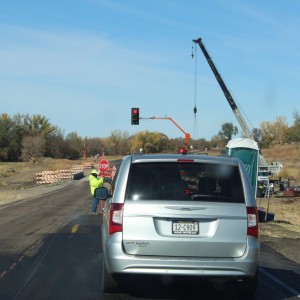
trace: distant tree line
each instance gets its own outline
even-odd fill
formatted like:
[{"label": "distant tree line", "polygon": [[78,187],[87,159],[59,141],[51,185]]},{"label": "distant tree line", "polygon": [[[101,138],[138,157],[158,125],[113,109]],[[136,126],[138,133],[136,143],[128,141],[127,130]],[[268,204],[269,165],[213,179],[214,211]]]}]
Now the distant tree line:
[{"label": "distant tree line", "polygon": [[[39,115],[18,114],[11,116],[7,114],[0,114],[0,161],[31,161],[34,163],[41,157],[63,158],[73,160],[82,158],[85,151],[87,157],[93,157],[104,153],[108,156],[113,155],[123,155],[138,152],[142,149],[144,153],[175,152],[184,144],[184,138],[169,139],[164,133],[145,131],[130,136],[127,132],[123,132],[119,130],[112,131],[110,136],[102,138],[98,137],[91,138],[85,137],[80,137],[75,131],[64,135],[63,130],[51,124],[45,116]],[[260,128],[254,128],[252,132],[260,148],[266,148],[275,143],[295,143],[299,148],[300,136],[300,115],[296,110],[293,115],[294,121],[292,126],[288,126],[285,117],[277,117],[275,122],[262,122]],[[238,128],[231,123],[224,123],[218,133],[209,141],[202,139],[195,140],[191,139],[188,144],[193,146],[193,150],[203,151],[210,148],[224,148],[228,141],[238,134]]]}]

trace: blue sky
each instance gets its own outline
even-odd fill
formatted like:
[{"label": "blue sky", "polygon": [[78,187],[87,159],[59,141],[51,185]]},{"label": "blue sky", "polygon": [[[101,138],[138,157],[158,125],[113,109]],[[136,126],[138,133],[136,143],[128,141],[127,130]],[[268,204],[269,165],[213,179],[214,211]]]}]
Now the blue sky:
[{"label": "blue sky", "polygon": [[[255,0],[250,1],[196,0],[185,1],[173,0],[54,0],[50,1],[30,0],[0,0],[0,113],[15,114],[42,114],[67,134],[75,131],[82,137],[109,137],[112,131],[118,130],[132,134],[145,130],[162,132],[170,138],[185,137],[170,121],[142,119],[139,126],[130,125],[130,107],[140,107],[140,117],[147,118],[154,116],[170,117],[195,139],[202,138],[209,139],[219,131],[223,123],[231,122],[241,130],[222,92],[198,45],[196,49],[196,60],[191,58],[193,39],[201,37],[207,49],[250,128],[259,127],[262,121],[274,122],[278,116],[284,116],[289,126],[293,124],[293,112],[300,112],[300,33],[300,0],[279,1]],[[193,109],[196,103],[197,114],[195,119]]]}]

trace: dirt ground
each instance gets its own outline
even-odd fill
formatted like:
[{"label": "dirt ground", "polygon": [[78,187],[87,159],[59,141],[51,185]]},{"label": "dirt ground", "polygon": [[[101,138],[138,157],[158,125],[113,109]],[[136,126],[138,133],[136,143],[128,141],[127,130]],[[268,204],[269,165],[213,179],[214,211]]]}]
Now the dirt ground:
[{"label": "dirt ground", "polygon": [[[263,210],[274,215],[274,221],[263,222],[259,222],[260,240],[278,252],[290,259],[300,264],[300,219],[299,215],[300,209],[300,197],[282,197],[279,193],[267,198],[257,198],[257,206]],[[64,169],[70,168],[77,164],[81,164],[83,161],[55,160],[48,158],[44,158],[38,164],[34,165],[25,162],[13,163],[4,163],[0,162],[0,205],[10,202],[38,196],[60,188],[71,183],[71,180],[66,180],[51,184],[45,185],[36,185],[36,174],[42,171]],[[281,148],[277,144],[274,149],[265,149],[264,155],[268,162],[275,160],[284,164],[285,168],[284,172],[288,175],[291,173],[295,184],[299,185],[300,175],[300,162],[299,155],[294,146],[287,148],[284,144]],[[88,175],[90,170],[86,170],[85,174]]]},{"label": "dirt ground", "polygon": [[300,220],[299,216],[300,208],[300,197],[281,197],[276,195],[269,198],[257,198],[257,206],[264,208],[265,211],[274,214],[274,221],[261,222],[259,223],[260,241],[266,244],[288,258],[300,264]]}]

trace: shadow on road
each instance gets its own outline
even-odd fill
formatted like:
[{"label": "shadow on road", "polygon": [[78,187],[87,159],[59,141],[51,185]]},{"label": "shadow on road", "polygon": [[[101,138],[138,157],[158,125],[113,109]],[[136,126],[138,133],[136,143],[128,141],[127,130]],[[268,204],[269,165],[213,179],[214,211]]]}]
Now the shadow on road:
[{"label": "shadow on road", "polygon": [[161,276],[153,276],[155,275],[147,276],[137,275],[135,276],[128,276],[122,285],[122,289],[129,295],[135,298],[148,299],[174,299],[178,300],[195,299],[238,299],[236,297],[233,283],[229,283],[225,284],[220,282],[213,283],[206,280],[199,280],[199,278],[193,277]]}]

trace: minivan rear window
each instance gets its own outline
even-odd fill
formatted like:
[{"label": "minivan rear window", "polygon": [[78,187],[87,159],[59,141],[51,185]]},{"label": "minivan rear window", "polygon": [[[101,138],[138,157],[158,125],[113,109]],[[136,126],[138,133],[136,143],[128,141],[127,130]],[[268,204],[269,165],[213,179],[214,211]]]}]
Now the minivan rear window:
[{"label": "minivan rear window", "polygon": [[244,198],[243,187],[239,170],[237,166],[216,164],[217,163],[204,163],[190,162],[186,163],[182,162],[139,162],[131,165],[127,186],[125,199],[138,201],[145,200],[173,200],[227,202],[232,203],[244,203]]}]

